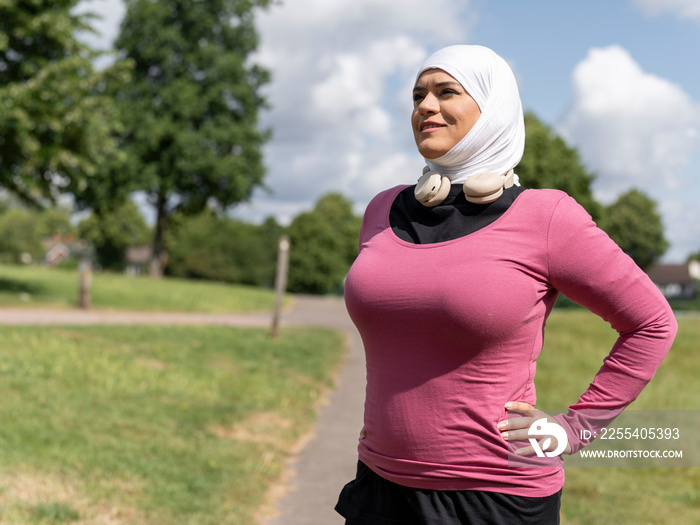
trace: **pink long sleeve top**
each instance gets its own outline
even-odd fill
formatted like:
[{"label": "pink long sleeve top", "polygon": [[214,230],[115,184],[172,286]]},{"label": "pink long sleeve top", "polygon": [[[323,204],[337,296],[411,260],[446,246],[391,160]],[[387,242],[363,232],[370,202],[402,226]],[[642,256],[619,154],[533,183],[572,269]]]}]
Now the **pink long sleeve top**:
[{"label": "pink long sleeve top", "polygon": [[464,237],[431,244],[415,244],[398,239],[389,225],[389,213],[393,201],[405,185],[380,193],[367,207],[360,234],[360,252],[346,279],[345,294],[347,308],[362,337],[366,353],[367,379],[364,423],[358,448],[360,460],[385,479],[409,487],[444,490],[484,490],[538,498],[559,491],[564,481],[563,467],[512,467],[507,460],[507,446],[496,426],[506,417],[505,402],[521,400],[536,406],[535,376],[537,359],[543,346],[545,324],[559,291],[604,318],[620,335],[591,384],[566,415],[559,416],[575,452],[582,445],[577,437],[575,412],[581,410],[620,411],[634,400],[652,377],[672,344],[678,326],[667,302],[642,270],[596,225],[582,207],[564,193],[554,190],[525,190],[496,222]]}]

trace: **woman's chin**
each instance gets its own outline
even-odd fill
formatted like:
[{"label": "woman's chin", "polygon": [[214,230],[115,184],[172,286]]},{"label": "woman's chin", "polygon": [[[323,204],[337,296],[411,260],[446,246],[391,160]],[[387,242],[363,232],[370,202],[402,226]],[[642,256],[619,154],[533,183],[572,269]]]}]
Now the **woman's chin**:
[{"label": "woman's chin", "polygon": [[441,148],[430,147],[425,145],[419,145],[418,148],[419,153],[426,159],[430,160],[437,159],[443,155],[448,151]]}]

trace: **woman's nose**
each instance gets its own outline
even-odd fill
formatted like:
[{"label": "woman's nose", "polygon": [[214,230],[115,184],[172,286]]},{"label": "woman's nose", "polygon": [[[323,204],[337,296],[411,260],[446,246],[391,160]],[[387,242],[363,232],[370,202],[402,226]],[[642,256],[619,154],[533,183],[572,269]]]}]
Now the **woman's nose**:
[{"label": "woman's nose", "polygon": [[421,113],[435,113],[439,111],[439,102],[437,98],[429,92],[420,102],[418,108]]}]

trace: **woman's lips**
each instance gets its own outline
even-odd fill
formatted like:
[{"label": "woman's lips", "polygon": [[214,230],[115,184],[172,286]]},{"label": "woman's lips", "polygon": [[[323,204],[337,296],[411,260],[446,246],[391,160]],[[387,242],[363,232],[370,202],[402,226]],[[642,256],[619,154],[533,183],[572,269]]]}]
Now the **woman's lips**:
[{"label": "woman's lips", "polygon": [[430,121],[426,121],[420,124],[420,129],[421,133],[427,133],[432,132],[443,127],[445,127],[445,125],[437,122]]}]

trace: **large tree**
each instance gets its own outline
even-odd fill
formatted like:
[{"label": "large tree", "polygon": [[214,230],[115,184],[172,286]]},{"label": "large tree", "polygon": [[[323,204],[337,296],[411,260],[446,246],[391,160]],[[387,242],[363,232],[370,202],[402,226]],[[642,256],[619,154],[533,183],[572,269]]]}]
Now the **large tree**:
[{"label": "large tree", "polygon": [[662,222],[655,202],[639,190],[633,189],[622,195],[612,204],[606,207],[603,218],[600,222],[601,228],[644,270],[649,269],[666,251],[669,245],[665,237]]},{"label": "large tree", "polygon": [[594,175],[588,171],[581,161],[576,149],[568,146],[562,138],[533,114],[529,112],[525,114],[525,128],[526,132],[525,147],[523,158],[515,170],[519,177],[523,186],[527,188],[552,188],[564,191],[577,200],[595,220],[600,219],[602,208],[592,195],[591,185],[594,179]]},{"label": "large tree", "polygon": [[267,71],[250,63],[250,56],[257,48],[258,40],[254,24],[254,8],[267,6],[270,0],[126,0],[127,10],[115,47],[123,57],[132,59],[135,64],[134,82],[116,86],[114,93],[127,124],[123,139],[132,160],[133,189],[146,192],[156,212],[151,273],[160,276],[166,257],[165,235],[173,213],[196,214],[209,205],[223,209],[249,198],[253,189],[262,184],[264,169],[261,148],[268,135],[258,127],[258,110],[265,104],[259,89],[269,80]]},{"label": "large tree", "polygon": [[358,252],[358,241],[361,218],[353,215],[351,202],[340,194],[330,193],[320,198],[312,211],[302,213],[294,218],[288,229],[290,244],[288,287],[290,292],[303,293],[322,294],[341,291],[345,277]]},{"label": "large tree", "polygon": [[110,97],[105,94],[105,78],[124,79],[124,64],[117,64],[105,71],[96,72],[91,64],[95,54],[76,38],[76,31],[90,31],[88,16],[75,14],[73,10],[79,0],[3,0],[0,4],[0,185],[27,203],[41,206],[54,202],[61,193],[73,193],[79,206],[98,208],[105,205],[100,200],[109,196],[104,184],[110,177],[107,167],[119,163],[123,158],[117,147],[115,131],[119,123]]}]

